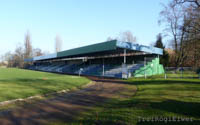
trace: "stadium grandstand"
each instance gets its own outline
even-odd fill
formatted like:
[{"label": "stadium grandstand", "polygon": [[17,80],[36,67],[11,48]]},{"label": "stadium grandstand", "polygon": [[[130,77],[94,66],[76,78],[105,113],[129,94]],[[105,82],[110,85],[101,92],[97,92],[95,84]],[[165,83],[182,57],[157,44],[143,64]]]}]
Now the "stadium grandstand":
[{"label": "stadium grandstand", "polygon": [[49,72],[81,75],[96,76],[111,77],[120,78],[139,77],[155,75],[164,73],[164,68],[159,62],[159,55],[163,55],[163,50],[159,48],[148,46],[141,45],[129,42],[124,42],[116,40],[111,40],[113,41],[108,41],[77,48],[72,49],[63,51],[57,53],[25,59],[25,63],[30,64],[26,66],[27,69],[34,70]]}]

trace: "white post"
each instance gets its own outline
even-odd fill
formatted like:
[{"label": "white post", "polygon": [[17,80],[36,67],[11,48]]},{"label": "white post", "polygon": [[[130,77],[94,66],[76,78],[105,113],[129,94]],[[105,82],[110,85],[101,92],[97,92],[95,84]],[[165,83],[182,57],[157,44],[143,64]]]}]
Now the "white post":
[{"label": "white post", "polygon": [[79,73],[79,78],[81,75],[81,71],[82,73],[83,68],[80,68]]},{"label": "white post", "polygon": [[81,74],[81,69],[79,69],[79,78]]}]

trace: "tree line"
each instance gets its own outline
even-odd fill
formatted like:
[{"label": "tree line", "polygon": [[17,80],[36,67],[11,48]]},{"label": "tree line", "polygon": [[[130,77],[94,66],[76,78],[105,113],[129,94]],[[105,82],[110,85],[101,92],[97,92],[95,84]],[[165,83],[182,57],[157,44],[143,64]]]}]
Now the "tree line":
[{"label": "tree line", "polygon": [[[27,65],[29,65],[29,63],[25,63],[24,60],[25,59],[32,58],[37,56],[41,56],[47,54],[48,54],[48,52],[44,52],[39,48],[35,48],[32,46],[31,37],[30,33],[28,31],[25,35],[24,44],[19,43],[16,47],[14,52],[10,52],[10,51],[1,56],[1,59],[0,66],[3,65],[7,66],[8,67],[14,67],[23,68]],[[57,35],[55,39],[55,52],[57,52],[61,51],[62,43],[62,42],[61,38]]]}]

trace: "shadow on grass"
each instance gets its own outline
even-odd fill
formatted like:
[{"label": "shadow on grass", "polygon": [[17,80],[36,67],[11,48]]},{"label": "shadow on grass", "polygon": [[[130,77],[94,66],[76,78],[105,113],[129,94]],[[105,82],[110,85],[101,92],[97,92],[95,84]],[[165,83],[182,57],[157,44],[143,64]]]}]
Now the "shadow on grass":
[{"label": "shadow on grass", "polygon": [[0,113],[0,124],[6,124],[27,125],[31,125],[50,124],[51,122],[55,123],[53,122],[69,123],[72,121],[76,121],[77,117],[81,115],[81,113],[86,112],[90,112],[95,106],[101,107],[109,98],[99,96],[85,93],[74,93],[72,92],[47,100],[40,101],[33,104],[24,105],[23,108],[18,109],[11,111],[3,113],[4,114]]},{"label": "shadow on grass", "polygon": [[156,84],[154,85],[159,84],[200,84],[200,80],[193,80],[183,79],[173,80],[175,79],[168,80],[162,79],[164,80],[149,79],[145,80],[144,78],[144,80],[136,79],[134,80],[129,80],[128,82],[131,84],[137,85],[152,84]]},{"label": "shadow on grass", "polygon": [[[158,88],[154,87],[150,88],[151,87],[145,88],[141,88],[143,89],[139,91],[166,91],[166,90],[178,92],[185,91],[191,92],[192,91],[200,91],[200,87],[193,86],[189,86],[189,83],[188,85],[181,88],[181,87],[167,86],[168,85],[161,87],[156,87]],[[158,84],[161,85],[163,84]],[[156,85],[158,85],[157,83]],[[176,84],[177,86],[177,83]]]},{"label": "shadow on grass", "polygon": [[198,79],[155,79],[157,78],[145,79],[140,78],[132,79],[125,80],[117,79],[109,78],[93,77],[86,77],[94,81],[99,82],[114,83],[124,84],[139,85],[152,84],[156,84],[154,85],[159,84],[200,84],[200,80]]},{"label": "shadow on grass", "polygon": [[199,106],[200,108],[200,103],[194,102],[185,102],[173,100],[165,100],[167,101],[157,102],[150,102],[150,104],[151,108],[167,112],[174,113],[182,115],[189,117],[191,117],[200,118],[200,111]]},{"label": "shadow on grass", "polygon": [[[134,124],[141,125],[164,125],[168,124],[173,125],[190,125],[188,124],[195,125],[199,125],[200,121],[193,119],[192,121],[188,121],[184,122],[184,121],[180,122],[176,121],[177,122],[167,122],[169,123],[163,122],[139,122],[139,117],[135,114],[137,114],[142,117],[142,116],[146,116],[144,118],[160,117],[167,118],[171,117],[182,118],[196,118],[200,120],[200,109],[197,107],[200,107],[200,103],[185,102],[172,100],[168,100],[161,102],[147,102],[143,100],[137,100],[139,99],[134,100],[120,101],[116,100],[114,101],[105,107],[103,107],[105,108],[96,114],[94,112],[91,118],[90,115],[79,122],[88,125],[94,125],[92,124],[99,125],[108,125],[106,124],[113,125],[130,125]],[[169,114],[173,113],[177,115],[174,116]],[[125,110],[125,109],[129,109],[130,110]],[[160,116],[157,115],[160,114]]]}]

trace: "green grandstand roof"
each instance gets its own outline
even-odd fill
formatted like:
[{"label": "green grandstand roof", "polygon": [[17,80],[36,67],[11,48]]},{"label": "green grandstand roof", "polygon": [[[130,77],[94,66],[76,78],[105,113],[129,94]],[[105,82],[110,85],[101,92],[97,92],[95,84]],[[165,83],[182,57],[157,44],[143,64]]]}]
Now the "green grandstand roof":
[{"label": "green grandstand roof", "polygon": [[86,46],[77,48],[64,51],[60,52],[57,53],[57,57],[71,56],[75,55],[79,55],[92,53],[106,51],[114,50],[118,47],[116,47],[116,42],[118,41],[114,40],[112,41],[104,42],[96,44]]},{"label": "green grandstand roof", "polygon": [[110,41],[108,41],[100,43],[90,45],[82,47],[72,49],[63,51],[56,53],[46,55],[42,56],[35,57],[30,59],[26,59],[24,60],[28,62],[33,61],[46,60],[63,58],[74,57],[91,56],[97,56],[103,54],[107,54],[111,52],[113,53],[117,53],[121,52],[120,50],[126,49],[130,51],[134,51],[143,52],[151,54],[156,54],[161,55],[163,54],[163,50],[162,49],[150,46],[146,46],[133,43],[129,42],[125,42],[114,40]]}]

